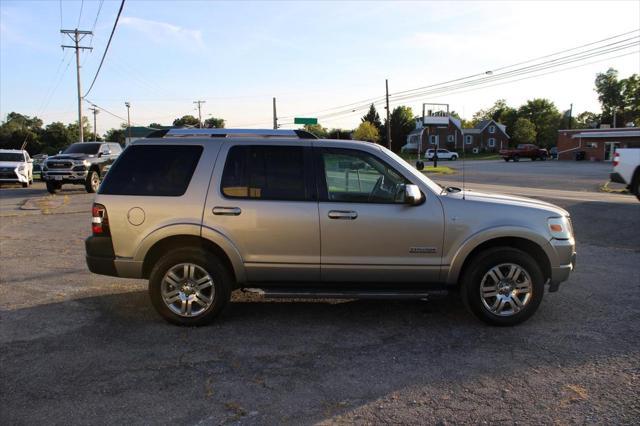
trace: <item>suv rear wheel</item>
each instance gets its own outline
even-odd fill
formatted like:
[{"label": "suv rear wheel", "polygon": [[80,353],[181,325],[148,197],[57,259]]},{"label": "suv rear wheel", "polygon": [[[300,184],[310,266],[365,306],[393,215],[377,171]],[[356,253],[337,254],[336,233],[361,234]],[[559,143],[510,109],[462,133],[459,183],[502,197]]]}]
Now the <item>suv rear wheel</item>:
[{"label": "suv rear wheel", "polygon": [[221,262],[214,257],[196,249],[187,248],[173,251],[166,254],[156,263],[151,272],[149,282],[149,290],[152,302],[156,310],[168,321],[176,325],[189,326],[198,326],[210,323],[222,310],[230,299],[231,287],[231,278],[229,273]]},{"label": "suv rear wheel", "polygon": [[469,266],[463,278],[461,293],[465,305],[472,313],[485,322],[492,325],[507,326],[519,324],[529,318],[537,309],[542,300],[544,289],[544,277],[540,267],[530,255],[520,250],[507,247],[498,247],[486,251],[477,256]]}]

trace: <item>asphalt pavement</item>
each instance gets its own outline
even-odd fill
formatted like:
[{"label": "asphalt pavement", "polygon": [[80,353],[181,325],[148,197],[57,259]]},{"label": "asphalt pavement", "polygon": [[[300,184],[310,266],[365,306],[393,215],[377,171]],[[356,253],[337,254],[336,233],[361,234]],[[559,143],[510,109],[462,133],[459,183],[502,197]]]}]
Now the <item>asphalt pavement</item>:
[{"label": "asphalt pavement", "polygon": [[[146,281],[119,279],[90,274],[85,267],[83,239],[90,233],[90,207],[93,196],[76,189],[49,198],[40,183],[29,189],[0,188],[0,424],[103,424],[107,423],[256,424],[371,424],[544,423],[637,424],[640,413],[640,204],[630,195],[597,193],[611,166],[570,162],[523,163],[467,162],[466,181],[477,191],[503,185],[506,192],[549,191],[524,194],[551,201],[571,211],[577,238],[578,268],[557,293],[546,294],[538,312],[527,322],[514,328],[490,328],[468,314],[456,296],[425,302],[345,301],[269,301],[236,293],[231,304],[213,325],[200,328],[182,328],[169,325],[156,314],[147,298]],[[455,183],[459,175],[434,177],[436,181]],[[582,198],[570,197],[580,191]]]}]

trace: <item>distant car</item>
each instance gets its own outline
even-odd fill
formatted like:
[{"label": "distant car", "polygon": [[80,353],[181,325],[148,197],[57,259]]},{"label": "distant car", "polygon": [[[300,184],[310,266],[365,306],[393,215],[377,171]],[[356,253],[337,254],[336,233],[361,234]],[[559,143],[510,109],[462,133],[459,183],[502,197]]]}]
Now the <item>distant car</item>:
[{"label": "distant car", "polygon": [[401,153],[417,153],[418,149],[418,147],[417,143],[408,143],[401,147]]},{"label": "distant car", "polygon": [[640,148],[625,148],[621,149],[617,149],[614,155],[613,164],[614,168],[612,173],[610,175],[610,181],[618,183],[625,184],[632,194],[633,193],[640,201]]},{"label": "distant car", "polygon": [[33,162],[26,150],[0,150],[0,183],[21,183],[23,187],[27,188],[33,181]]},{"label": "distant car", "polygon": [[44,180],[42,178],[42,168],[44,163],[48,157],[48,155],[46,154],[37,154],[32,157],[33,161],[33,172],[34,178],[37,177],[39,181],[40,180]]},{"label": "distant car", "polygon": [[[448,160],[453,161],[458,160],[459,156],[457,152],[452,152],[445,149],[437,149],[437,156],[439,160]],[[425,158],[428,160],[433,160],[434,154],[436,150],[432,149],[428,149],[425,154]]]},{"label": "distant car", "polygon": [[533,144],[520,144],[514,149],[505,149],[499,151],[499,155],[506,161],[512,160],[517,163],[521,158],[529,158],[533,161],[538,160],[546,160],[549,156],[548,151]]},{"label": "distant car", "polygon": [[88,193],[95,193],[98,189],[102,179],[122,151],[121,147],[118,143],[110,142],[85,142],[83,143],[75,143],[66,148],[61,154],[49,157],[44,163],[42,173],[48,192],[54,194],[60,190],[63,184],[72,184],[83,185]]}]

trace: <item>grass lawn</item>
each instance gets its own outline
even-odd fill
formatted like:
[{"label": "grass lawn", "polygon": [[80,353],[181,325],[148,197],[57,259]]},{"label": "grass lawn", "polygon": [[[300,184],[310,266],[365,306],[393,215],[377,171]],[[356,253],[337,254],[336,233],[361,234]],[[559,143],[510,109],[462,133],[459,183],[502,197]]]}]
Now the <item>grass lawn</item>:
[{"label": "grass lawn", "polygon": [[431,165],[425,165],[425,169],[421,171],[426,174],[446,174],[444,175],[454,174],[458,172],[453,168],[446,166],[440,166],[434,167]]}]

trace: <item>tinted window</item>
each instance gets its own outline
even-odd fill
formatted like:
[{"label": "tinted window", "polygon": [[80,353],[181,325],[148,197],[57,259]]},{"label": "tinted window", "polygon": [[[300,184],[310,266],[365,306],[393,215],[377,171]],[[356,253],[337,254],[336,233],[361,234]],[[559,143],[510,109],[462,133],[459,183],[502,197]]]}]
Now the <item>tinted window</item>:
[{"label": "tinted window", "polygon": [[221,190],[226,197],[235,198],[249,198],[253,199],[301,201],[310,199],[305,182],[304,153],[304,147],[270,146],[234,146],[229,150],[222,177]]},{"label": "tinted window", "polygon": [[202,152],[202,146],[174,145],[132,145],[121,154],[111,168],[100,189],[100,194],[158,196],[182,196],[187,189]]},{"label": "tinted window", "polygon": [[326,182],[328,201],[344,202],[377,203],[404,203],[404,184],[409,182],[396,171],[374,156],[364,152],[353,150],[323,150],[322,159]]},{"label": "tinted window", "polygon": [[71,154],[75,153],[82,154],[97,155],[101,145],[100,143],[75,143],[66,148],[63,153],[66,154]]},{"label": "tinted window", "polygon": [[25,161],[24,155],[21,153],[0,153],[0,161],[17,162],[21,162]]}]

